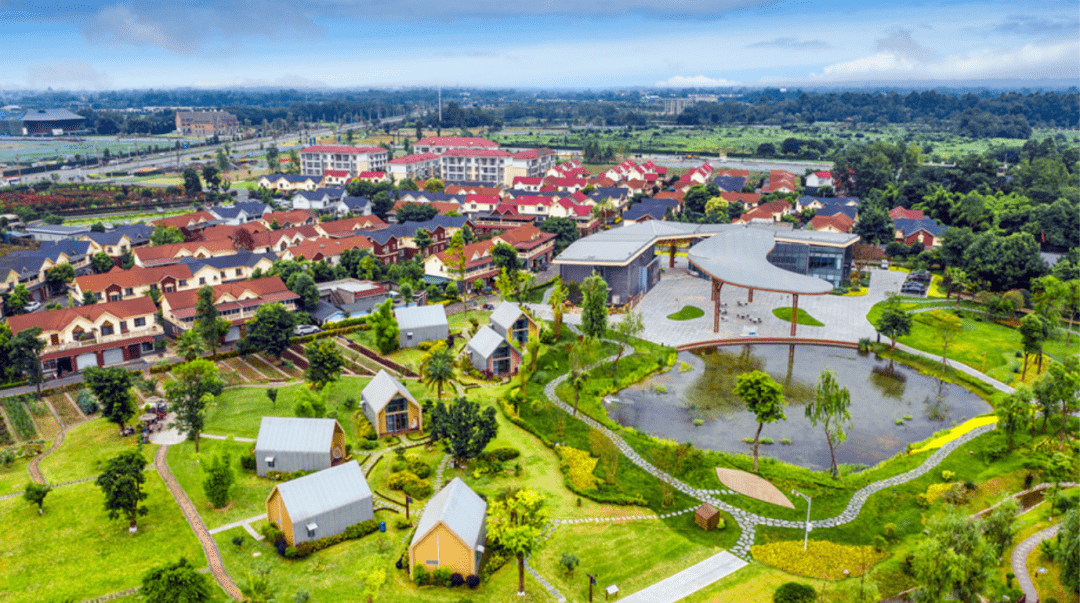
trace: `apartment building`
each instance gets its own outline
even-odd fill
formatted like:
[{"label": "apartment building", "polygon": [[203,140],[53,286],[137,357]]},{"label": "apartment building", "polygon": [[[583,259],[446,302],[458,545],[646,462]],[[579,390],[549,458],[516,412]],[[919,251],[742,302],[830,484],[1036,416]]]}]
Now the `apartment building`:
[{"label": "apartment building", "polygon": [[220,137],[225,136],[233,136],[240,133],[240,123],[234,114],[223,111],[191,112],[177,111],[175,119],[177,130],[180,134],[209,137],[216,135]]},{"label": "apartment building", "polygon": [[441,154],[449,150],[464,149],[496,149],[498,144],[489,140],[477,137],[441,136],[431,137],[420,140],[413,145],[414,152],[418,154],[428,153]]},{"label": "apartment building", "polygon": [[406,179],[419,180],[426,180],[433,177],[440,177],[440,157],[433,153],[419,153],[393,159],[388,164],[388,170],[393,181],[398,182]]},{"label": "apartment building", "polygon": [[440,157],[440,173],[444,181],[479,181],[508,186],[512,184],[512,155],[507,151],[496,149],[452,149],[443,153]]},{"label": "apartment building", "polygon": [[[289,290],[278,276],[221,284],[213,287],[214,305],[220,316],[231,321],[231,326],[223,341],[228,342],[238,341],[245,332],[244,325],[253,318],[259,306],[271,303],[281,303],[291,312],[296,310],[299,296]],[[171,337],[178,337],[194,325],[198,295],[197,289],[168,293],[162,298],[161,309],[164,321],[165,333]]]},{"label": "apartment building", "polygon": [[327,146],[316,145],[302,149],[299,153],[301,161],[301,174],[323,178],[326,171],[346,171],[353,174],[370,171],[380,171],[384,169],[389,159],[389,154],[387,150],[381,147]]}]

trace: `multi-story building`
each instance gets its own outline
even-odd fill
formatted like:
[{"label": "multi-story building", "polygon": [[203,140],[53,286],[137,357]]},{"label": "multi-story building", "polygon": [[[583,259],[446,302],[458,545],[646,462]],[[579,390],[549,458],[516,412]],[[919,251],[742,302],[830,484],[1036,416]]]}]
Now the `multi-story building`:
[{"label": "multi-story building", "polygon": [[86,293],[93,293],[101,302],[111,302],[146,296],[153,288],[164,294],[196,287],[191,268],[186,264],[179,263],[171,265],[146,268],[135,266],[127,271],[115,266],[111,271],[100,274],[94,274],[77,277],[74,282],[73,291],[76,301],[80,302]]},{"label": "multi-story building", "polygon": [[426,180],[433,177],[440,177],[440,157],[433,153],[420,153],[392,159],[388,164],[389,173],[394,181],[401,181],[406,179],[419,180]]},{"label": "multi-story building", "polygon": [[543,177],[548,171],[556,165],[556,152],[549,148],[536,148],[512,154],[509,177],[510,181],[505,185],[510,186],[516,177],[526,177],[530,178]]},{"label": "multi-story building", "polygon": [[353,175],[368,171],[379,171],[384,169],[387,164],[389,157],[388,151],[381,147],[327,146],[309,146],[299,152],[301,163],[301,174],[323,178],[326,171],[346,171]]},{"label": "multi-story building", "polygon": [[444,181],[476,181],[509,186],[513,182],[512,171],[512,155],[507,151],[496,149],[452,149],[443,153],[440,157],[440,174]]},{"label": "multi-story building", "polygon": [[[429,277],[451,281],[459,281],[463,279],[467,284],[479,280],[484,281],[495,278],[499,274],[491,252],[495,245],[495,240],[486,240],[463,246],[460,256],[456,251],[450,250],[428,256],[424,263],[425,274]],[[460,264],[463,256],[465,261],[465,271],[463,276],[460,272]]]},{"label": "multi-story building", "polygon": [[10,317],[8,322],[13,334],[35,327],[41,328],[40,338],[46,343],[41,355],[42,364],[46,373],[58,376],[92,367],[102,367],[121,363],[139,358],[155,349],[155,342],[163,338],[165,332],[155,319],[157,308],[150,297],[139,297],[127,300],[54,310]]},{"label": "multi-story building", "polygon": [[240,133],[240,124],[236,116],[230,113],[222,111],[196,112],[190,112],[176,111],[176,127],[179,134],[210,137],[215,135],[219,136],[233,136]]},{"label": "multi-story building", "polygon": [[489,140],[477,137],[438,136],[427,138],[417,141],[413,147],[415,153],[421,154],[428,153],[441,154],[449,150],[460,149],[496,149],[498,144]]},{"label": "multi-story building", "polygon": [[[281,303],[291,312],[296,310],[299,296],[289,290],[278,276],[220,284],[213,287],[214,306],[221,317],[231,321],[230,329],[224,338],[225,343],[239,340],[245,332],[244,325],[254,317],[259,306],[271,303]],[[161,308],[164,323],[165,333],[173,337],[177,337],[194,326],[199,292],[195,289],[166,294],[162,299]]]}]

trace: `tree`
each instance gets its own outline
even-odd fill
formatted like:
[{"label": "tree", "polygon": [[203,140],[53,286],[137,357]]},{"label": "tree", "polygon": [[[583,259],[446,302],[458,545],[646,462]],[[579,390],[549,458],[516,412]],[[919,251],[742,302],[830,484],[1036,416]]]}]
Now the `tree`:
[{"label": "tree", "polygon": [[816,389],[814,400],[808,403],[805,410],[805,414],[812,427],[816,427],[820,424],[824,429],[831,456],[831,468],[833,476],[843,481],[839,473],[835,455],[835,447],[847,440],[847,432],[852,424],[850,413],[850,394],[847,387],[842,387],[837,383],[835,373],[827,369],[820,374]]},{"label": "tree", "polygon": [[606,476],[606,480],[609,485],[615,484],[617,471],[622,454],[618,448],[606,435],[595,429],[589,430],[590,447],[591,451],[600,461],[603,465]]},{"label": "tree", "polygon": [[180,243],[184,242],[185,238],[183,233],[179,227],[163,225],[159,225],[155,227],[150,236],[150,245],[155,246]]},{"label": "tree", "polygon": [[50,291],[54,294],[58,294],[63,291],[67,284],[71,283],[75,277],[75,272],[73,266],[68,263],[61,263],[46,271],[46,281]]},{"label": "tree", "polygon": [[215,455],[213,461],[206,470],[202,485],[205,494],[214,508],[220,508],[228,504],[230,498],[229,491],[235,480],[235,475],[231,465],[231,459],[226,455]]},{"label": "tree", "polygon": [[172,410],[176,412],[175,426],[181,433],[185,434],[187,441],[193,441],[198,454],[200,436],[205,424],[204,410],[223,389],[223,383],[219,376],[219,372],[215,363],[206,359],[197,359],[177,366],[172,372],[174,379],[165,384],[165,394]]},{"label": "tree", "polygon": [[521,269],[521,263],[519,258],[517,249],[507,243],[499,242],[493,247],[491,252],[493,265],[500,269],[504,269],[512,275]]},{"label": "tree", "polygon": [[1046,322],[1044,318],[1037,314],[1032,313],[1027,315],[1022,319],[1018,330],[1020,334],[1024,357],[1024,362],[1022,376],[1022,381],[1026,381],[1026,373],[1028,365],[1028,359],[1031,354],[1037,354],[1041,355],[1044,344],[1048,337],[1048,330]]},{"label": "tree", "polygon": [[420,257],[426,257],[427,253],[427,249],[432,245],[432,238],[426,229],[417,229],[417,230],[413,238],[413,240],[420,252]]},{"label": "tree", "polygon": [[952,342],[961,334],[963,329],[961,320],[957,317],[946,312],[938,310],[927,313],[927,316],[931,319],[933,328],[938,339],[942,345],[942,372],[945,372],[946,368],[948,346]]},{"label": "tree", "polygon": [[266,149],[265,156],[268,168],[272,174],[277,172],[280,167],[280,151],[276,146],[272,145]]},{"label": "tree", "polygon": [[1077,356],[1072,355],[1065,358],[1063,363],[1053,363],[1034,385],[1034,393],[1043,413],[1043,422],[1042,431],[1046,433],[1047,421],[1050,414],[1058,414],[1061,419],[1061,423],[1059,431],[1059,448],[1064,448],[1064,438],[1068,416],[1077,409],[1077,392],[1080,387],[1080,373]]},{"label": "tree", "polygon": [[136,400],[130,389],[133,383],[132,373],[122,367],[89,367],[82,371],[84,382],[100,403],[102,415],[110,421],[118,425],[121,435],[126,424],[137,412]]},{"label": "tree", "polygon": [[814,603],[817,599],[817,594],[812,586],[805,584],[794,582],[787,582],[778,587],[774,593],[773,598],[774,603]]},{"label": "tree", "polygon": [[296,316],[287,310],[282,303],[274,303],[259,306],[252,321],[248,323],[246,337],[251,349],[263,351],[280,360],[282,354],[289,346],[289,339],[296,324]]},{"label": "tree", "polygon": [[41,385],[44,380],[44,376],[41,359],[41,354],[46,344],[41,338],[42,328],[35,326],[21,331],[9,340],[8,360],[11,368],[15,373],[24,377],[29,384],[36,385],[39,398],[41,393]]},{"label": "tree", "polygon": [[592,276],[585,278],[582,284],[583,302],[582,301],[581,329],[584,335],[594,339],[603,337],[607,329],[608,310],[607,306],[608,296],[608,286],[604,279],[594,272]]},{"label": "tree", "polygon": [[181,334],[176,343],[176,353],[187,362],[203,356],[206,352],[206,346],[201,336],[193,329],[189,329]]},{"label": "tree", "polygon": [[438,213],[437,207],[429,203],[413,203],[409,202],[396,209],[396,218],[398,223],[402,224],[406,222],[425,222],[434,218]]},{"label": "tree", "polygon": [[547,524],[547,519],[543,509],[545,500],[542,494],[532,489],[521,489],[502,497],[496,498],[489,507],[488,524],[488,533],[494,542],[517,557],[519,570],[518,595],[524,595],[524,559],[534,551]]},{"label": "tree", "polygon": [[429,178],[425,183],[424,190],[428,192],[443,192],[445,189],[445,185],[441,179],[437,178]]},{"label": "tree", "polygon": [[267,397],[271,402],[273,409],[276,409],[276,405],[278,390],[273,388],[270,388],[265,391]]},{"label": "tree", "polygon": [[884,208],[873,205],[859,212],[858,220],[852,228],[852,232],[859,235],[865,243],[878,244],[886,243],[893,240],[895,231],[893,222]]},{"label": "tree", "polygon": [[754,460],[753,471],[758,472],[758,451],[760,434],[764,425],[786,419],[783,408],[786,404],[782,388],[773,378],[763,371],[757,370],[742,374],[737,377],[734,393],[739,396],[755,415],[758,425],[753,444]]},{"label": "tree", "polygon": [[945,269],[942,280],[946,287],[947,294],[946,299],[949,299],[954,288],[957,290],[957,308],[959,308],[960,296],[959,292],[962,288],[962,283],[966,280],[967,276],[963,270],[955,266],[950,266]]},{"label": "tree", "polygon": [[309,364],[304,373],[305,379],[313,390],[321,390],[327,385],[335,381],[340,377],[344,362],[340,347],[330,339],[319,339],[306,345],[304,352]]},{"label": "tree", "polygon": [[230,164],[227,156],[224,149],[219,147],[216,154],[215,160],[215,164],[217,168],[220,172],[225,172],[230,168]]},{"label": "tree", "polygon": [[907,335],[910,331],[912,324],[912,318],[911,313],[905,310],[900,307],[899,299],[893,296],[886,304],[875,326],[879,332],[889,338],[892,342],[892,349],[894,349],[899,338]]},{"label": "tree", "polygon": [[95,273],[100,274],[107,272],[115,266],[114,260],[110,256],[103,252],[98,252],[91,257],[91,267]]},{"label": "tree", "polygon": [[255,247],[255,242],[252,233],[246,228],[237,228],[233,238],[233,247],[238,251],[253,251]]},{"label": "tree", "polygon": [[241,592],[248,603],[278,603],[277,595],[278,589],[270,580],[271,567],[260,564],[258,567],[253,568],[253,573],[245,582],[239,585]]},{"label": "tree", "polygon": [[917,544],[913,559],[914,580],[918,586],[918,600],[928,603],[941,603],[954,597],[959,601],[976,602],[984,590],[989,578],[991,569],[997,565],[997,559],[992,549],[984,539],[978,522],[966,519],[958,512],[953,512],[929,522],[929,536]]},{"label": "tree", "polygon": [[438,342],[443,345],[436,345],[424,358],[421,363],[421,379],[428,387],[437,391],[438,400],[442,400],[444,388],[449,385],[451,386],[457,382],[455,372],[454,354],[447,348],[444,342]]},{"label": "tree", "polygon": [[39,514],[43,514],[43,504],[46,497],[52,489],[48,484],[41,484],[31,481],[27,485],[23,493],[23,499],[30,503],[39,507]]},{"label": "tree", "polygon": [[95,484],[102,489],[105,498],[104,505],[110,519],[115,519],[122,516],[129,521],[129,532],[137,532],[137,517],[148,514],[147,508],[141,504],[149,495],[141,490],[146,479],[145,475],[146,459],[142,456],[141,447],[129,449],[108,460],[104,470],[96,479]]},{"label": "tree", "polygon": [[194,323],[194,330],[200,335],[216,361],[216,351],[222,338],[226,336],[231,325],[230,321],[220,318],[215,303],[213,287],[206,285],[200,288],[197,293],[196,316]]},{"label": "tree", "polygon": [[442,441],[446,452],[459,464],[478,456],[492,439],[496,438],[498,427],[495,408],[489,406],[481,411],[479,404],[459,396],[454,403],[447,405],[440,400],[433,405],[428,401],[424,407],[430,414],[431,441]]},{"label": "tree", "polygon": [[559,563],[564,567],[566,574],[572,576],[576,567],[579,565],[580,559],[575,555],[563,552],[561,557]]},{"label": "tree", "polygon": [[367,320],[375,335],[376,346],[380,354],[387,355],[398,349],[400,342],[400,330],[393,309],[393,300],[388,298],[373,311]]},{"label": "tree", "polygon": [[546,218],[540,225],[539,229],[544,232],[556,234],[555,243],[555,251],[556,255],[560,253],[568,246],[579,237],[579,231],[574,220],[568,218],[558,217]]},{"label": "tree", "polygon": [[567,297],[567,290],[560,276],[556,277],[549,298],[549,303],[551,306],[553,314],[553,321],[552,325],[554,338],[557,341],[561,336],[563,321],[563,305]]},{"label": "tree", "polygon": [[203,187],[198,173],[193,167],[188,167],[183,170],[182,175],[185,195],[191,198],[196,196],[203,191]]},{"label": "tree", "polygon": [[1013,392],[1003,397],[997,404],[994,409],[995,414],[999,419],[997,427],[1006,437],[1008,449],[1012,451],[1016,435],[1021,433],[1028,428],[1031,418],[1031,410],[1032,393],[1027,387],[1019,387]]},{"label": "tree", "polygon": [[191,565],[185,557],[181,557],[177,562],[168,564],[150,569],[143,577],[140,594],[145,600],[155,603],[199,603],[213,600],[212,589],[208,578]]},{"label": "tree", "polygon": [[286,284],[287,288],[294,293],[300,296],[300,309],[307,312],[311,312],[317,308],[319,300],[319,290],[312,275],[306,272],[297,272],[288,277]]},{"label": "tree", "polygon": [[25,308],[31,301],[31,295],[23,283],[18,283],[10,293],[5,293],[4,302],[4,307],[8,315],[20,314],[24,312]]},{"label": "tree", "polygon": [[992,549],[995,556],[1000,557],[1008,546],[1012,543],[1019,528],[1014,522],[1020,509],[1019,502],[1014,498],[1008,498],[996,506],[985,518],[982,523],[984,537]]},{"label": "tree", "polygon": [[384,190],[379,192],[371,197],[373,214],[385,220],[387,215],[394,207],[394,199],[392,199],[389,192]]},{"label": "tree", "polygon": [[463,235],[461,229],[452,235],[448,248],[449,262],[449,268],[457,276],[457,280],[463,285],[462,296],[463,301],[467,301],[468,297],[468,284],[466,283],[467,267],[468,260],[465,253],[464,248],[465,244]]},{"label": "tree", "polygon": [[1061,568],[1061,583],[1072,592],[1080,592],[1080,508],[1076,507],[1067,512],[1062,522],[1062,527],[1059,533],[1059,552]]},{"label": "tree", "polygon": [[82,305],[90,305],[98,303],[98,298],[97,294],[91,291],[84,291],[81,302]]},{"label": "tree", "polygon": [[[631,310],[622,316],[622,320],[615,324],[613,329],[620,339],[628,345],[632,345],[630,339],[639,337],[644,330],[644,325],[641,313]],[[612,377],[613,381],[616,379],[618,364],[625,349],[625,346],[620,346],[617,356],[612,367]]]},{"label": "tree", "polygon": [[580,399],[580,394],[584,386],[588,379],[585,369],[585,351],[583,342],[578,342],[571,347],[568,360],[570,365],[570,371],[566,380],[575,393],[574,407],[572,415],[576,417]]}]

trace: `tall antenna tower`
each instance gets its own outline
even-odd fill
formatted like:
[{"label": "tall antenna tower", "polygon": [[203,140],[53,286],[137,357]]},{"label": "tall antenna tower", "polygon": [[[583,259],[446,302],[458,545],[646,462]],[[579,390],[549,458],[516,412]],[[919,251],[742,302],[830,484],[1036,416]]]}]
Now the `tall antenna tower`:
[{"label": "tall antenna tower", "polygon": [[441,85],[438,89],[438,110],[439,122],[441,126],[442,117],[441,108]]}]

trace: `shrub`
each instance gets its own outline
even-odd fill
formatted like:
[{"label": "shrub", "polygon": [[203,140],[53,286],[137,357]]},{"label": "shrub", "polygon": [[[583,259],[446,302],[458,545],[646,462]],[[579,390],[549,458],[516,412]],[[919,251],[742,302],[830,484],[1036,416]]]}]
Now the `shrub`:
[{"label": "shrub", "polygon": [[240,456],[240,464],[242,469],[250,471],[257,471],[257,466],[256,458],[254,453],[248,453]]},{"label": "shrub", "polygon": [[967,503],[969,499],[967,491],[959,484],[956,484],[942,495],[942,499],[948,504],[959,506]]},{"label": "shrub", "polygon": [[554,333],[551,327],[544,325],[541,329],[539,335],[539,339],[542,344],[549,345],[555,343]]},{"label": "shrub", "polygon": [[557,449],[563,460],[561,466],[568,474],[571,482],[575,488],[583,491],[596,489],[597,481],[593,473],[599,459],[591,457],[588,452],[570,447],[560,445]]},{"label": "shrub", "polygon": [[416,499],[421,499],[430,497],[433,492],[433,486],[426,480],[418,480],[408,484],[402,490],[408,495]]},{"label": "shrub", "polygon": [[503,447],[490,451],[490,453],[497,461],[503,462],[518,458],[521,454],[519,450],[511,447]]},{"label": "shrub", "polygon": [[419,586],[430,584],[431,580],[431,575],[423,564],[416,564],[413,569],[412,577],[414,582]]},{"label": "shrub", "polygon": [[[298,557],[304,558],[310,555],[315,549],[314,543],[319,541],[305,541],[295,545],[296,552]],[[326,545],[319,547],[322,548],[326,548]],[[319,539],[320,541],[325,539]]]},{"label": "shrub", "polygon": [[955,474],[953,471],[945,470],[941,474],[942,480],[946,482],[951,482],[955,478]]},{"label": "shrub", "polygon": [[275,548],[279,555],[285,556],[287,549],[290,548],[285,538],[280,536],[274,543]]},{"label": "shrub", "polygon": [[400,517],[396,519],[394,524],[397,529],[402,530],[410,528],[412,525],[410,520]]},{"label": "shrub", "polygon": [[273,521],[263,526],[260,533],[267,541],[275,543],[284,538],[284,534]]},{"label": "shrub", "polygon": [[479,576],[475,574],[471,574],[465,578],[465,584],[471,589],[476,589],[479,585],[481,580]]},{"label": "shrub", "polygon": [[99,409],[98,403],[92,393],[87,389],[82,389],[76,396],[76,403],[85,415],[90,415],[96,413]]},{"label": "shrub", "polygon": [[407,484],[414,482],[419,481],[419,477],[409,471],[396,471],[389,476],[387,480],[387,487],[394,490],[403,490]]},{"label": "shrub", "polygon": [[892,523],[888,523],[883,526],[882,532],[885,539],[890,542],[895,542],[897,539],[897,526]]},{"label": "shrub", "polygon": [[459,573],[455,572],[450,575],[450,586],[455,587],[461,587],[465,582],[465,578]]},{"label": "shrub", "polygon": [[295,546],[290,546],[285,548],[283,556],[288,559],[294,559],[299,555],[298,550]]},{"label": "shrub", "polygon": [[778,587],[774,594],[773,599],[774,603],[813,603],[816,599],[816,591],[810,586],[805,584],[794,582],[787,582]]},{"label": "shrub", "polygon": [[450,578],[453,573],[451,569],[441,567],[431,572],[431,584],[438,586],[450,586]]},{"label": "shrub", "polygon": [[373,450],[378,447],[378,443],[376,440],[368,439],[364,439],[359,442],[359,447],[364,450]]},{"label": "shrub", "polygon": [[838,544],[826,541],[809,541],[807,551],[803,552],[803,541],[783,541],[766,544],[753,546],[751,550],[754,559],[792,574],[812,578],[839,580],[845,577],[842,572],[846,568],[850,570],[852,576],[860,575],[858,569],[863,567],[868,568],[889,555],[870,546],[854,546]]}]

